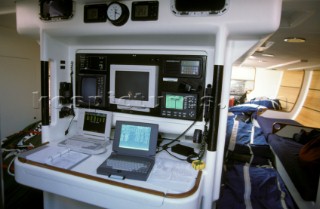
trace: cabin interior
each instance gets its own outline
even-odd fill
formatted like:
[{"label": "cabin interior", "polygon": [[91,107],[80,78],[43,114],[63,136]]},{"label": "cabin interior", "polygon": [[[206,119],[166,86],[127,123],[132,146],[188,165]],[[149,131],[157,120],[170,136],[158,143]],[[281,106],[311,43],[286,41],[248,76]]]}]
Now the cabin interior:
[{"label": "cabin interior", "polygon": [[[196,1],[163,0],[159,1],[134,0],[102,1],[76,0],[72,1],[54,0],[49,2],[73,3],[72,14],[67,18],[42,16],[43,5],[50,1],[14,0],[5,0],[0,2],[0,106],[1,172],[0,191],[1,209],[27,208],[107,208],[111,209],[132,208],[182,208],[186,209],[265,208],[320,209],[320,40],[320,0],[264,0],[260,5],[252,0],[221,0],[218,9],[208,12]],[[112,146],[108,145],[106,153],[92,156],[74,167],[66,169],[31,160],[32,150],[46,143],[55,147],[69,135],[75,134],[82,110],[113,112],[110,128],[113,134],[117,121],[141,122],[159,125],[160,142],[158,137],[156,162],[147,181],[115,179],[96,173],[96,169],[111,154]],[[130,67],[122,81],[123,85],[135,79],[131,72],[133,66],[154,66],[147,69],[149,76],[155,72],[153,92],[162,92],[162,97],[170,96],[187,101],[186,97],[197,98],[195,113],[188,110],[186,119],[178,115],[186,107],[182,101],[181,107],[174,103],[145,104],[151,108],[123,109],[116,95],[107,95],[114,98],[101,101],[93,108],[67,96],[82,93],[80,81],[85,74],[83,65],[88,65],[92,68],[102,66],[111,71],[105,87],[110,93],[115,83],[116,66]],[[133,15],[133,9],[142,10],[121,23],[112,21],[106,13],[113,3],[117,6],[127,6]],[[179,75],[165,71],[177,61],[196,68],[196,72],[181,71]],[[172,144],[165,144],[168,138],[174,142],[193,149],[193,155],[174,152]],[[155,6],[157,10],[157,19],[143,13]],[[163,170],[168,161],[175,163],[169,170]],[[175,178],[166,176],[171,172],[181,173]],[[250,28],[245,29],[246,20]],[[195,164],[196,159],[203,164]],[[192,12],[186,12],[185,6]],[[95,77],[101,74],[94,72]],[[269,13],[261,5],[267,8]]]}]

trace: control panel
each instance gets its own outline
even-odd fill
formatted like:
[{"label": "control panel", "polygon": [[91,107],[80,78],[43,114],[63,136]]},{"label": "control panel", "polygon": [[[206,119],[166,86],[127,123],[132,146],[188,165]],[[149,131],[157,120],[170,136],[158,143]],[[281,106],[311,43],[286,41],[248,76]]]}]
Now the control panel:
[{"label": "control panel", "polygon": [[[76,91],[77,105],[81,107],[87,107],[100,109],[104,109],[109,111],[169,118],[188,120],[196,120],[201,121],[203,118],[203,100],[205,88],[205,80],[206,56],[202,55],[146,54],[108,54],[78,53],[76,56]],[[114,96],[117,102],[111,102]]]},{"label": "control panel", "polygon": [[180,93],[164,92],[162,96],[163,96],[161,107],[161,115],[165,117],[171,118],[188,119],[192,119],[190,120],[196,119],[197,113],[197,105],[198,99],[196,94],[189,93],[189,94],[184,93]]},{"label": "control panel", "polygon": [[107,108],[107,92],[109,81],[107,78],[107,58],[105,55],[97,54],[77,54],[76,57],[76,104],[77,106],[103,109]]},{"label": "control panel", "polygon": [[105,55],[99,54],[88,54],[84,55],[78,54],[76,58],[77,69],[83,73],[88,72],[86,71],[94,72],[103,71],[107,71],[107,65],[106,67],[107,58]]}]

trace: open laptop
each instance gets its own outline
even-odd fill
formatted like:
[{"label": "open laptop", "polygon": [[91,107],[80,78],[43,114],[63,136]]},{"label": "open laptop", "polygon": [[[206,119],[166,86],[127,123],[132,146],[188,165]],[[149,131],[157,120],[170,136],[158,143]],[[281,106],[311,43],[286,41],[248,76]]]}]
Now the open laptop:
[{"label": "open laptop", "polygon": [[59,143],[58,145],[70,148],[72,150],[84,153],[91,154],[99,154],[105,152],[106,148],[110,141],[110,135],[112,119],[112,113],[107,111],[98,110],[90,109],[79,109],[78,113],[78,117],[76,134]]},{"label": "open laptop", "polygon": [[98,174],[102,174],[111,177],[124,179],[125,178],[130,179],[141,180],[146,181],[154,165],[155,161],[156,147],[158,136],[158,124],[153,124],[137,122],[121,121],[117,121],[116,123],[114,139],[113,144],[113,151],[107,160],[105,161],[98,167],[97,172]]}]

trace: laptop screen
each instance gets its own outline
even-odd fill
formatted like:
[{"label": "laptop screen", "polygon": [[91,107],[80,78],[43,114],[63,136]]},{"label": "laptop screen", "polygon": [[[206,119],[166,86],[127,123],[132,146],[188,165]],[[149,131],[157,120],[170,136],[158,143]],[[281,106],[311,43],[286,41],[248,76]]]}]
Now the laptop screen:
[{"label": "laptop screen", "polygon": [[80,135],[91,136],[101,138],[109,138],[110,136],[112,117],[112,113],[107,111],[88,109],[79,109],[78,124],[78,131]]},{"label": "laptop screen", "polygon": [[150,156],[155,155],[156,145],[158,137],[158,124],[153,124],[136,122],[122,121],[117,121],[116,123],[115,136],[113,146],[113,150],[119,153],[124,154],[134,155],[141,156]]},{"label": "laptop screen", "polygon": [[83,129],[85,131],[91,132],[104,133],[105,131],[105,127],[107,118],[106,114],[102,113],[90,112],[85,112],[84,118],[84,122]]},{"label": "laptop screen", "polygon": [[149,149],[151,133],[151,127],[132,125],[127,124],[123,124],[121,128],[120,140],[119,145],[120,148],[124,148],[142,150],[148,151]]}]

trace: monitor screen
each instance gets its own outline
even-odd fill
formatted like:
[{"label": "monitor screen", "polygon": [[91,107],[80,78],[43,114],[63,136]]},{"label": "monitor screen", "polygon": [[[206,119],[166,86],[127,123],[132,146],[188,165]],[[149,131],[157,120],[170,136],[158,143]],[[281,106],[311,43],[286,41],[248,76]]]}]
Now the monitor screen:
[{"label": "monitor screen", "polygon": [[90,112],[85,112],[83,130],[86,131],[101,133],[104,133],[107,119],[107,115],[102,113]]},{"label": "monitor screen", "polygon": [[82,80],[81,86],[82,102],[86,103],[87,104],[94,104],[95,102],[96,90],[96,86],[97,78],[95,77],[83,77]]},{"label": "monitor screen", "polygon": [[112,122],[112,112],[101,110],[82,108],[78,108],[77,110],[78,114],[77,123],[77,131],[79,135],[91,136],[89,137],[91,138],[108,138],[110,137]]},{"label": "monitor screen", "polygon": [[117,153],[134,155],[141,156],[151,156],[155,154],[158,137],[158,128],[159,128],[158,124],[153,124],[140,122],[126,121],[116,121],[115,131],[114,135],[113,150]]},{"label": "monitor screen", "polygon": [[115,98],[123,99],[134,100],[148,101],[149,91],[149,72],[134,72],[118,71],[116,72],[115,93]]},{"label": "monitor screen", "polygon": [[77,77],[77,89],[76,98],[77,106],[82,107],[98,107],[105,108],[106,104],[106,91],[107,91],[105,87],[106,81],[106,75],[96,74],[79,74]]},{"label": "monitor screen", "polygon": [[124,123],[121,127],[121,131],[120,138],[119,147],[123,148],[139,150],[143,150],[148,151],[149,149],[151,133],[151,127],[133,125],[125,124]]},{"label": "monitor screen", "polygon": [[127,109],[141,111],[145,111],[145,109],[155,108],[158,104],[158,66],[134,65],[115,65],[110,65],[110,96],[109,98],[110,104],[116,104],[119,109]]}]

